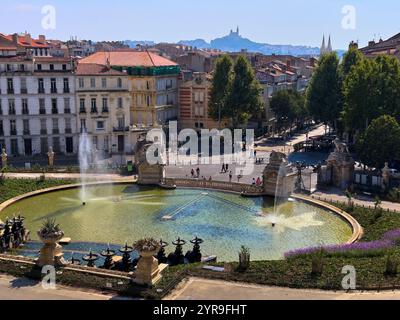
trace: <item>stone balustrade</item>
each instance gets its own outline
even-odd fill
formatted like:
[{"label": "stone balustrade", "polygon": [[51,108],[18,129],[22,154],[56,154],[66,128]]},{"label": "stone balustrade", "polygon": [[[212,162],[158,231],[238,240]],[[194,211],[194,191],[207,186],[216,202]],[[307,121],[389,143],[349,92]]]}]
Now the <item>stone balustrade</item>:
[{"label": "stone balustrade", "polygon": [[162,180],[162,184],[168,186],[174,186],[182,188],[191,188],[212,189],[225,191],[239,193],[263,194],[263,187],[259,186],[255,186],[241,183],[228,182],[218,181],[200,180],[196,179],[177,179],[167,178]]}]

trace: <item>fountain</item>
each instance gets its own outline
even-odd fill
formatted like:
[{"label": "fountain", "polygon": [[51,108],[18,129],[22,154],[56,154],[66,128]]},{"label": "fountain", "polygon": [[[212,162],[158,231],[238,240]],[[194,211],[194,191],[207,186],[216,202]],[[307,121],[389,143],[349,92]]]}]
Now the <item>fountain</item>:
[{"label": "fountain", "polygon": [[161,239],[160,242],[160,248],[159,252],[158,252],[156,257],[159,263],[167,263],[167,258],[165,254],[165,246],[166,248],[169,244]]},{"label": "fountain", "polygon": [[79,154],[80,176],[81,188],[80,199],[84,207],[87,202],[87,189],[88,179],[87,175],[92,161],[96,159],[91,159],[93,155],[93,149],[88,135],[85,129],[80,136],[79,147]]},{"label": "fountain", "polygon": [[125,246],[119,249],[120,253],[124,254],[123,255],[122,260],[122,266],[123,270],[128,271],[130,267],[131,261],[130,254],[132,253],[133,249],[133,247],[128,246],[128,243],[126,242]]},{"label": "fountain", "polygon": [[179,237],[177,240],[172,242],[172,244],[176,246],[176,249],[174,253],[172,253],[168,256],[168,260],[171,266],[182,264],[184,263],[184,257],[182,249],[182,246],[186,244],[186,241],[182,239]]},{"label": "fountain", "polygon": [[109,244],[107,248],[107,249],[101,252],[100,255],[104,257],[105,258],[105,262],[104,263],[103,268],[107,269],[111,269],[114,265],[113,258],[114,257],[116,253],[115,250],[111,250],[109,246]]},{"label": "fountain", "polygon": [[95,253],[94,254],[90,248],[89,254],[82,257],[84,258],[82,258],[86,263],[87,261],[87,267],[95,267],[95,260],[96,262],[99,258],[99,255]]}]

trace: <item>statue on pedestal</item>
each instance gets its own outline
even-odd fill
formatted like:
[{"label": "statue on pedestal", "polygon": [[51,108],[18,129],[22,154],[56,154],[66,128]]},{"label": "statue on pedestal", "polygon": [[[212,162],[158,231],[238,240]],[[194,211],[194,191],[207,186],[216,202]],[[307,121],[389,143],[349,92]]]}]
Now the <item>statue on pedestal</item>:
[{"label": "statue on pedestal", "polygon": [[52,167],[54,166],[54,159],[55,153],[53,152],[53,148],[51,147],[49,147],[49,152],[47,153],[48,159],[48,164],[51,168]]},{"label": "statue on pedestal", "polygon": [[149,163],[147,156],[147,152],[152,143],[146,141],[146,137],[139,139],[136,145],[135,150],[135,162],[138,169],[138,184],[143,185],[158,185],[162,182],[165,177],[165,165],[159,163],[155,164]]},{"label": "statue on pedestal", "polygon": [[7,166],[7,160],[8,156],[6,152],[5,148],[2,148],[1,158],[2,162],[2,168],[8,167]]},{"label": "statue on pedestal", "polygon": [[350,153],[348,149],[346,144],[341,141],[338,138],[334,140],[335,150],[329,156],[327,160],[327,166],[331,173],[331,182],[334,186],[339,188],[346,189],[352,184],[353,180],[354,168],[355,162]]}]

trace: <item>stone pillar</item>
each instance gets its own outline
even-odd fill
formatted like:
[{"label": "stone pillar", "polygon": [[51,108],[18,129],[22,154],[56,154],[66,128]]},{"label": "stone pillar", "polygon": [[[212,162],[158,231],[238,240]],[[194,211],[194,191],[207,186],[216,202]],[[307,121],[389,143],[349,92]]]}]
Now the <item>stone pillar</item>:
[{"label": "stone pillar", "polygon": [[158,260],[153,256],[157,254],[157,250],[152,251],[140,251],[141,258],[140,258],[137,266],[136,273],[135,282],[141,284],[149,285],[151,286],[158,282],[161,278],[158,261]]},{"label": "stone pillar", "polygon": [[51,168],[52,167],[54,166],[54,159],[55,153],[53,152],[53,148],[51,147],[49,147],[49,152],[47,153],[48,159],[48,164]]},{"label": "stone pillar", "polygon": [[65,260],[63,258],[62,247],[58,243],[62,238],[64,236],[64,232],[58,232],[51,235],[44,236],[38,231],[38,235],[40,239],[44,244],[40,251],[40,255],[36,262],[37,265],[41,267],[47,265],[58,266],[62,266],[66,264]]},{"label": "stone pillar", "polygon": [[390,183],[391,173],[390,169],[388,165],[388,161],[387,163],[386,161],[385,166],[382,170],[382,181],[381,190],[384,192],[388,191],[390,187]]},{"label": "stone pillar", "polygon": [[3,148],[2,151],[1,155],[2,167],[3,168],[7,167],[7,159],[8,155],[7,154],[5,148]]}]

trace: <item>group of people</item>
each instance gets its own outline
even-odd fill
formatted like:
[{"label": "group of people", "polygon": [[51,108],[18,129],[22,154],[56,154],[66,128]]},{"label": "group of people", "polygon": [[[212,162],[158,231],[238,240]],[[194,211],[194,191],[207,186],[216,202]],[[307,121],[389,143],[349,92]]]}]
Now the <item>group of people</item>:
[{"label": "group of people", "polygon": [[200,176],[200,169],[198,166],[195,171],[192,167],[191,172],[191,177],[194,178],[199,178]]}]

